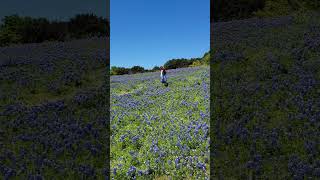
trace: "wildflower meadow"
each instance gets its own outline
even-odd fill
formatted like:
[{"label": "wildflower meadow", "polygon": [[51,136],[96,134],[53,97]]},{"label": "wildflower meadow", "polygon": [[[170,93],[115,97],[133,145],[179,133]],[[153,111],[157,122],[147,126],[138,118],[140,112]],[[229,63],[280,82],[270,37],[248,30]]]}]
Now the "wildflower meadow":
[{"label": "wildflower meadow", "polygon": [[209,179],[209,140],[209,66],[199,66],[201,67],[184,68],[168,70],[168,85],[166,88],[160,81],[160,73],[156,72],[128,75],[112,76],[110,85],[111,95],[111,112],[110,116],[111,134],[110,144],[111,148],[111,177],[115,179],[197,179]]},{"label": "wildflower meadow", "polygon": [[320,99],[320,23],[319,13],[298,13],[287,16],[261,19],[256,18],[212,24],[213,54],[211,65],[213,89],[211,93],[213,106],[212,105],[213,122],[211,126],[214,136],[212,142],[213,150],[211,158],[214,162],[214,177],[229,179],[320,179],[320,173],[319,135]]}]

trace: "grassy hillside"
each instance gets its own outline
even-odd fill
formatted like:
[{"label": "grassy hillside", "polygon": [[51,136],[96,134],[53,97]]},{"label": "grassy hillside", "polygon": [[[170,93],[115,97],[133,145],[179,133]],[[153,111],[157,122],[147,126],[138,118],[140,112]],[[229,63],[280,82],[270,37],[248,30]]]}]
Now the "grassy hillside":
[{"label": "grassy hillside", "polygon": [[135,178],[140,179],[167,179],[171,178],[176,179],[208,179],[209,174],[209,69],[206,65],[201,67],[183,68],[167,71],[169,85],[166,88],[160,81],[160,76],[159,72],[146,73],[133,75],[111,76],[111,159],[112,177],[119,179]]},{"label": "grassy hillside", "polygon": [[211,92],[213,117],[211,123],[211,127],[214,132],[213,146],[215,179],[223,178],[228,179],[289,179],[320,178],[320,138],[319,134],[320,120],[320,42],[320,16],[316,13],[311,14],[302,14],[270,19],[252,19],[212,24],[212,45],[213,57],[211,66],[212,70],[211,83],[213,83],[213,91]]},{"label": "grassy hillside", "polygon": [[107,128],[108,120],[108,89],[106,85],[107,55],[107,50],[106,38],[102,39],[86,39],[63,43],[54,42],[37,44],[18,45],[0,48],[0,152],[0,179],[39,179],[53,177],[60,179],[105,178],[108,157],[107,150],[108,133]]}]

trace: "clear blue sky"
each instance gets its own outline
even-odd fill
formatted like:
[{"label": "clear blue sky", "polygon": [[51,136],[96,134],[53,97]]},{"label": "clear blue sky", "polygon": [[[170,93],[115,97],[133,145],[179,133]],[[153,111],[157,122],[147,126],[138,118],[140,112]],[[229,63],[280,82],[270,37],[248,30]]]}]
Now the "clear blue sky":
[{"label": "clear blue sky", "polygon": [[210,0],[110,0],[110,25],[111,29],[110,36],[110,60],[111,66],[131,67],[135,65],[142,66],[149,69],[153,67],[162,65],[168,60],[175,58],[189,58],[202,57],[210,48]]}]

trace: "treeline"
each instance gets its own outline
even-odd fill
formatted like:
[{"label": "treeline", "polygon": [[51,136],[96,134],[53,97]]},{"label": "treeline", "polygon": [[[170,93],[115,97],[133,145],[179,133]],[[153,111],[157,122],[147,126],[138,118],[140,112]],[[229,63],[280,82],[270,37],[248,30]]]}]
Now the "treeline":
[{"label": "treeline", "polygon": [[[188,59],[184,58],[178,59],[172,59],[168,61],[164,64],[164,68],[168,69],[172,69],[197,66],[205,65],[209,65],[210,59],[210,53],[208,52],[201,58],[194,58]],[[158,66],[156,66],[151,69],[144,69],[143,67],[139,66],[134,66],[131,68],[120,67],[112,66],[110,71],[111,75],[115,75],[132,74],[148,72],[160,71],[160,67]]]},{"label": "treeline", "polygon": [[46,41],[66,41],[74,39],[86,38],[91,37],[96,37],[109,36],[110,28],[109,22],[106,18],[99,17],[93,14],[78,14],[68,20],[70,21],[50,21],[46,18],[42,18],[22,17],[16,14],[15,15],[5,16],[2,20],[0,27],[0,46],[4,46],[12,44],[39,43]]},{"label": "treeline", "polygon": [[130,74],[141,73],[151,71],[143,68],[144,67],[138,66],[134,66],[131,68],[120,67],[112,66],[111,69],[111,75],[117,75]]},{"label": "treeline", "polygon": [[223,0],[211,0],[211,22],[224,21],[247,18],[252,16],[254,12],[264,8],[266,0],[240,0],[242,1],[236,0],[227,0],[229,1]]},{"label": "treeline", "polygon": [[320,0],[227,0],[229,1],[221,0],[211,0],[211,13],[210,18],[211,22],[227,21],[232,20],[239,19],[243,19],[253,17],[265,17],[287,15],[295,11],[302,10],[319,10],[320,6]]}]

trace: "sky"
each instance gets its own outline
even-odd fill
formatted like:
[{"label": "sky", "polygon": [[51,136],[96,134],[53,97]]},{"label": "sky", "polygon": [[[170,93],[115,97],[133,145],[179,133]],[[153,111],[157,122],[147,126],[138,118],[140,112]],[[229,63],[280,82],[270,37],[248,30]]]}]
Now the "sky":
[{"label": "sky", "polygon": [[110,12],[109,5],[110,5],[109,0],[24,0],[26,1],[20,0],[1,0],[0,11],[0,16],[1,20],[4,16],[15,14],[22,16],[41,17],[45,17],[51,20],[68,20],[76,14],[81,13],[93,13],[97,15],[105,18],[109,16]]},{"label": "sky", "polygon": [[191,58],[202,57],[210,48],[210,0],[118,0],[110,0],[110,60],[111,66],[130,67],[137,65],[149,69],[155,66],[160,66],[170,59],[179,58]]}]

